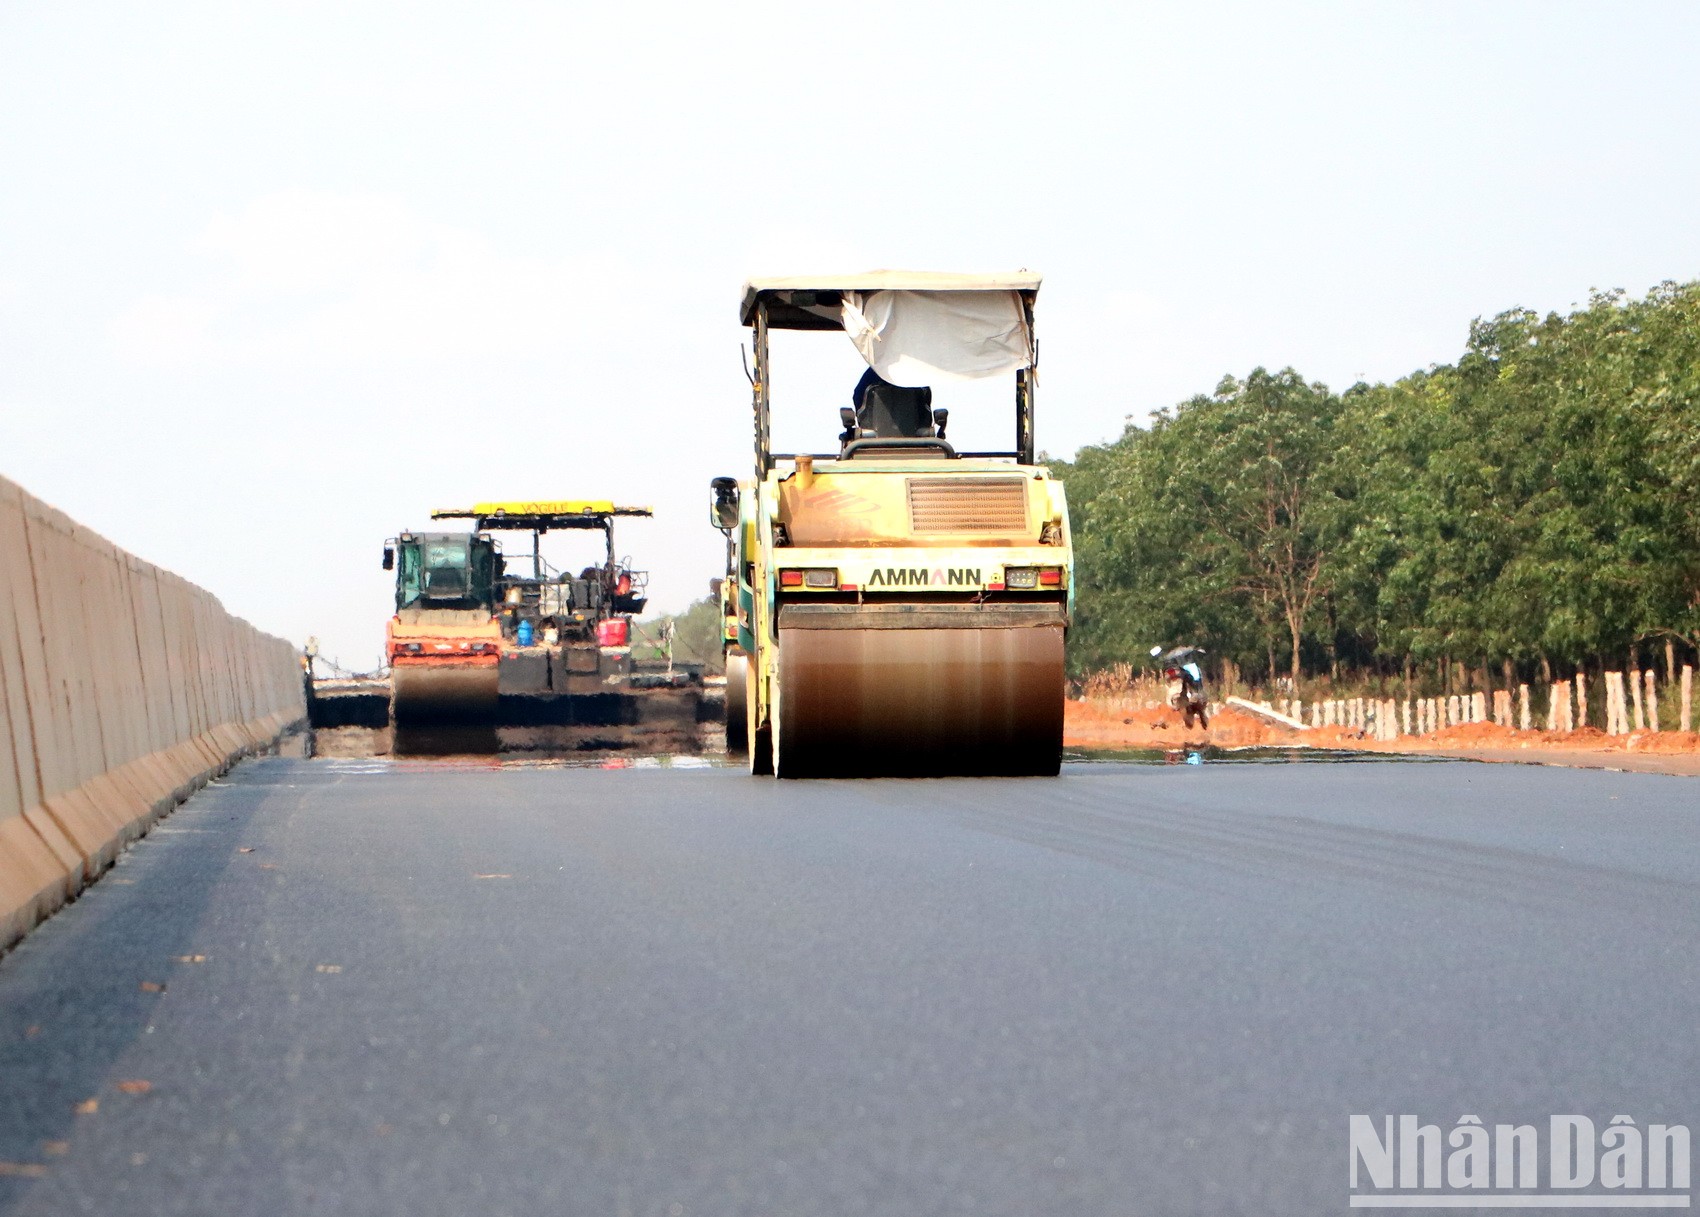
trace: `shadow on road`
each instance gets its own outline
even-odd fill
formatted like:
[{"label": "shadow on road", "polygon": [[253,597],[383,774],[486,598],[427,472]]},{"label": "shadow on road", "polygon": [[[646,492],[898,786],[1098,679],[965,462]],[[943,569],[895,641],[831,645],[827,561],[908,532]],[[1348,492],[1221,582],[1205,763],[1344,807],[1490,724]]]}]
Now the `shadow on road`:
[{"label": "shadow on road", "polygon": [[[46,1173],[77,1137],[80,1122],[98,1120],[115,1105],[140,1100],[146,1079],[113,1078],[113,1067],[148,1029],[157,1004],[178,974],[197,963],[197,937],[209,899],[241,847],[258,797],[213,797],[214,793],[235,794],[265,763],[247,762],[159,822],[92,886],[0,961],[0,1211],[8,1210]],[[51,963],[71,957],[79,963],[75,970],[54,969]],[[157,848],[166,837],[178,848]]]}]

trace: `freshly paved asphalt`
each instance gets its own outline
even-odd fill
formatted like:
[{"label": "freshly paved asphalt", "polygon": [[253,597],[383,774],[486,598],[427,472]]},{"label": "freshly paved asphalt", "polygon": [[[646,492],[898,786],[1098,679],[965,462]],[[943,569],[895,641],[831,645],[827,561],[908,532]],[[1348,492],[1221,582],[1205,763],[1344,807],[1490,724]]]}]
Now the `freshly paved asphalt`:
[{"label": "freshly paved asphalt", "polygon": [[1345,1213],[1347,1115],[1413,1112],[1447,1129],[1465,1112],[1492,1124],[1571,1112],[1700,1125],[1696,928],[1700,926],[1700,785],[1687,778],[1460,763],[1070,765],[1060,780],[776,783],[727,770],[530,768],[397,762],[267,760],[244,765],[171,816],[93,889],[0,962],[0,1203],[0,1213],[805,1215]]}]

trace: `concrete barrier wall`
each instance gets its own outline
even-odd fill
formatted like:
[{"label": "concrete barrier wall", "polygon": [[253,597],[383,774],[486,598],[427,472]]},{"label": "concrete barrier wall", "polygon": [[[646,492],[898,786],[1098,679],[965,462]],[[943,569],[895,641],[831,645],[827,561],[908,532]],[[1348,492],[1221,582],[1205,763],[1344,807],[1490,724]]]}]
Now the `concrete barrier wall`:
[{"label": "concrete barrier wall", "polygon": [[229,615],[211,594],[122,550],[0,477],[0,950],[11,944],[110,865],[119,851],[163,814],[245,753],[270,743],[306,716],[299,661],[293,646]]}]

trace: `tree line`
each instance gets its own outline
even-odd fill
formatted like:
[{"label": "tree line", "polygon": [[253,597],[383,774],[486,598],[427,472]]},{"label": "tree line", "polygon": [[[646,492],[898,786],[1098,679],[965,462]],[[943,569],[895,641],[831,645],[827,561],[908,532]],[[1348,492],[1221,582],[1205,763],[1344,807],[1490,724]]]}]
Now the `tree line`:
[{"label": "tree line", "polygon": [[1295,372],[1258,369],[1156,414],[1148,427],[1130,424],[1118,439],[1050,464],[1066,480],[1076,548],[1078,611],[1069,657],[1076,675],[1143,658],[1152,643],[1198,642],[1255,679],[1402,677],[1447,687],[1487,684],[1491,673],[1548,679],[1636,660],[1668,645],[1689,654],[1700,638],[1700,283],[1666,283],[1641,298],[1602,292],[1568,316],[1512,310],[1472,325],[1463,356],[1388,384],[1358,384],[1338,393]]},{"label": "tree line", "polygon": [[706,674],[717,675],[724,671],[723,639],[720,601],[716,595],[692,602],[684,611],[674,614],[663,614],[635,623],[632,642],[634,656],[646,660],[665,660],[667,653],[667,634],[671,631],[672,654],[676,662],[701,665]]}]

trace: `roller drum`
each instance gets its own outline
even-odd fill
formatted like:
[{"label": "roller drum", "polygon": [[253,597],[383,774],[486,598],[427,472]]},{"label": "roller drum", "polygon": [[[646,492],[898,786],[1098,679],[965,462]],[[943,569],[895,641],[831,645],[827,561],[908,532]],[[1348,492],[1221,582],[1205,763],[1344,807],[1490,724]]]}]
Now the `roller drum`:
[{"label": "roller drum", "polygon": [[486,723],[494,720],[498,702],[498,669],[494,663],[480,665],[422,664],[397,664],[392,671],[392,717],[398,726],[449,724]]},{"label": "roller drum", "polygon": [[786,629],[779,629],[776,687],[772,709],[774,766],[778,777],[841,776],[1056,775],[1061,761],[1064,690],[1064,632],[1061,624],[1004,628],[864,628]]}]

